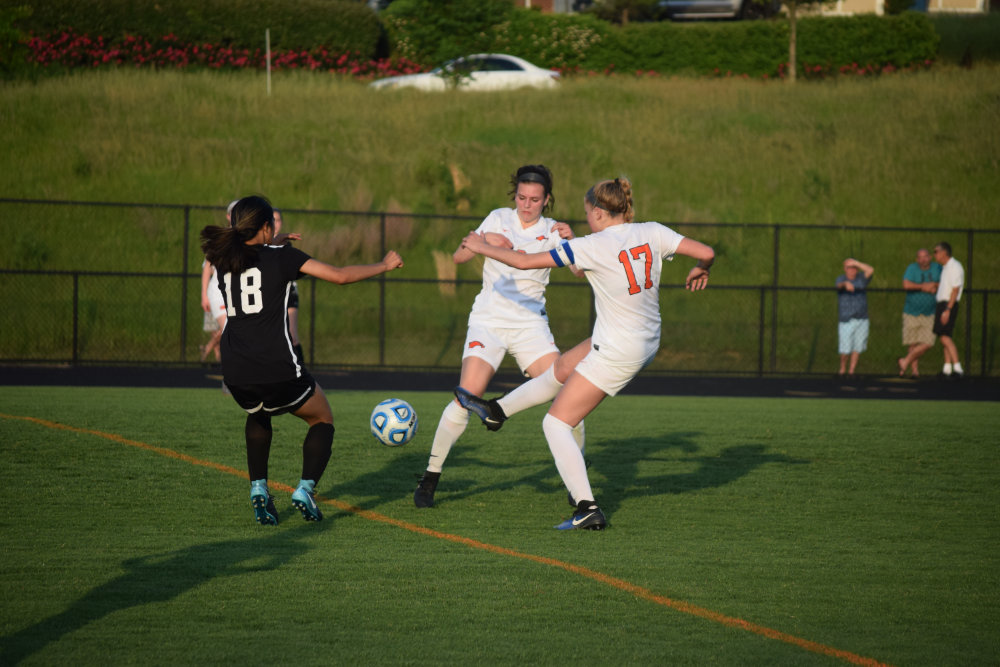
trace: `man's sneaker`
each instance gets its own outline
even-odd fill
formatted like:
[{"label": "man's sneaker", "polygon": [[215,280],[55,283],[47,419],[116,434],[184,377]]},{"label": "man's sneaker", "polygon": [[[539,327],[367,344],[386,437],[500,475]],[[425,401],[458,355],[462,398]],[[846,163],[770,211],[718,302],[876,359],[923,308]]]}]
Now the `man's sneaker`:
[{"label": "man's sneaker", "polygon": [[434,507],[434,493],[440,477],[441,473],[437,472],[425,471],[419,482],[414,494],[414,502],[416,507],[421,508]]},{"label": "man's sneaker", "polygon": [[323,515],[316,502],[314,497],[314,493],[308,490],[304,487],[299,487],[292,495],[292,505],[301,512],[303,519],[307,521],[322,521]]},{"label": "man's sneaker", "polygon": [[560,530],[582,529],[595,530],[603,530],[607,525],[607,521],[603,513],[594,500],[586,500],[579,503],[573,517],[554,527]]},{"label": "man's sneaker", "polygon": [[507,416],[499,405],[496,399],[487,400],[475,395],[459,386],[454,389],[454,393],[460,405],[479,417],[489,431],[499,431]]},{"label": "man's sneaker", "polygon": [[252,493],[251,498],[251,504],[254,510],[256,521],[262,525],[277,525],[279,522],[278,513],[275,507],[272,496],[265,491],[262,493]]}]

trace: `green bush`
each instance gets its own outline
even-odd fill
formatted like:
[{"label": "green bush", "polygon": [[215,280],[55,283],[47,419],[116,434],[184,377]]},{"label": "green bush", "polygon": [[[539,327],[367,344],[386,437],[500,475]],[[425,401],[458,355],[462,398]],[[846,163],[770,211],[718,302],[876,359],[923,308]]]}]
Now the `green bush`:
[{"label": "green bush", "polygon": [[426,65],[435,65],[452,58],[478,52],[490,51],[494,41],[492,33],[495,27],[507,20],[513,8],[512,0],[395,0],[382,15],[395,55]]},{"label": "green bush", "polygon": [[27,58],[29,50],[25,44],[25,36],[16,25],[31,15],[31,8],[24,5],[20,6],[6,6],[0,7],[0,78],[5,80],[24,75],[30,68]]},{"label": "green bush", "polygon": [[[583,69],[602,70],[610,68],[623,72],[643,70],[674,74],[695,74],[730,73],[756,76],[776,74],[787,60],[789,24],[782,20],[720,23],[637,23],[613,30],[591,48],[580,64]],[[798,22],[798,62],[833,68],[853,65],[892,65],[897,67],[934,59],[939,41],[930,20],[923,14],[907,13],[899,16],[807,17]]]},{"label": "green bush", "polygon": [[897,16],[882,17],[871,15],[831,18],[809,17],[799,22],[799,42],[798,55],[800,63],[839,67],[856,63],[861,66],[890,64],[898,67],[936,59],[939,38],[931,22],[924,13],[907,12]]},{"label": "green bush", "polygon": [[[377,15],[362,2],[355,0],[174,0],[170,2],[152,3],[130,0],[32,0],[32,15],[19,21],[20,28],[32,34],[45,35],[68,29],[114,41],[129,35],[156,38],[172,33],[182,41],[245,48],[261,47],[265,29],[270,29],[272,47],[287,49],[307,49],[322,46],[336,52],[354,53],[369,57],[375,57],[383,33]],[[0,12],[22,4],[25,0],[0,0]]]},{"label": "green bush", "polygon": [[757,75],[776,72],[779,64],[787,58],[787,24],[779,21],[757,21],[753,22],[676,24],[668,22],[656,23],[637,23],[615,30],[613,36],[597,45],[588,55],[582,64],[585,69],[603,70],[609,68],[622,72],[645,70],[674,74],[707,74],[717,71]]},{"label": "green bush", "polygon": [[936,14],[929,17],[936,31],[940,36],[939,57],[940,61],[955,64],[963,63],[967,65],[983,61],[992,62],[1000,62],[1000,12],[995,11],[984,14]]},{"label": "green bush", "polygon": [[553,68],[571,68],[579,66],[591,51],[614,31],[611,25],[590,15],[578,15],[560,14],[546,15],[539,12],[519,10],[512,13],[509,19],[490,32],[494,39],[489,50],[512,54],[526,59],[539,66]]},{"label": "green bush", "polygon": [[[774,76],[782,71],[788,57],[789,26],[786,20],[687,23],[657,22],[616,26],[590,15],[548,14],[517,8],[510,12],[507,0],[481,4],[466,1],[396,0],[384,14],[394,50],[400,55],[430,65],[455,56],[480,51],[498,51],[520,56],[542,67],[630,73],[654,71],[667,74]],[[825,72],[853,66],[899,67],[935,59],[939,39],[930,20],[923,14],[908,12],[898,16],[808,17],[799,20],[798,63],[819,67]]]}]

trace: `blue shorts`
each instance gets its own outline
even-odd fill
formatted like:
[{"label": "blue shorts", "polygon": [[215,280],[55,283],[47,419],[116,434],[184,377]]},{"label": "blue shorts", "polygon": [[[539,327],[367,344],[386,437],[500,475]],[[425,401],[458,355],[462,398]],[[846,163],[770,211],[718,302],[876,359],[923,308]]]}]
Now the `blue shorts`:
[{"label": "blue shorts", "polygon": [[863,352],[866,350],[869,333],[869,319],[852,319],[846,322],[839,322],[838,330],[839,350],[839,354],[849,354],[855,352]]}]

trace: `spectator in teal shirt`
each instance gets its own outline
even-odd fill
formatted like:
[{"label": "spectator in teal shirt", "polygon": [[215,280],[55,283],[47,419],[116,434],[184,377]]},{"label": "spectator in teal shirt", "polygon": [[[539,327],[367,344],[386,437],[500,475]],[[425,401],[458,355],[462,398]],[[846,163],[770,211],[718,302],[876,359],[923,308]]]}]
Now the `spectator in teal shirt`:
[{"label": "spectator in teal shirt", "polygon": [[904,376],[909,366],[912,377],[919,377],[918,361],[921,356],[934,345],[936,338],[933,329],[935,310],[935,296],[943,267],[931,259],[930,251],[922,248],[917,251],[916,260],[906,268],[903,278],[903,287],[906,292],[903,314],[903,325],[902,342],[908,349],[907,355],[898,359],[899,375]]}]

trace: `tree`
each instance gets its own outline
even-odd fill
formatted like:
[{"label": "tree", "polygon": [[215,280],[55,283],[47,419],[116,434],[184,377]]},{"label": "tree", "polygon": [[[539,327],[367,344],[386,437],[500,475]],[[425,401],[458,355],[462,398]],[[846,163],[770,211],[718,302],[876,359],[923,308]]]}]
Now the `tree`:
[{"label": "tree", "polygon": [[507,19],[513,10],[513,0],[394,0],[382,14],[396,54],[426,65],[434,65],[459,56],[491,50],[494,40],[492,29]]},{"label": "tree", "polygon": [[797,18],[799,7],[803,8],[815,6],[820,7],[825,4],[831,4],[836,0],[785,0],[784,4],[787,8],[789,21],[789,54],[787,78],[789,83],[795,83],[797,78]]}]

